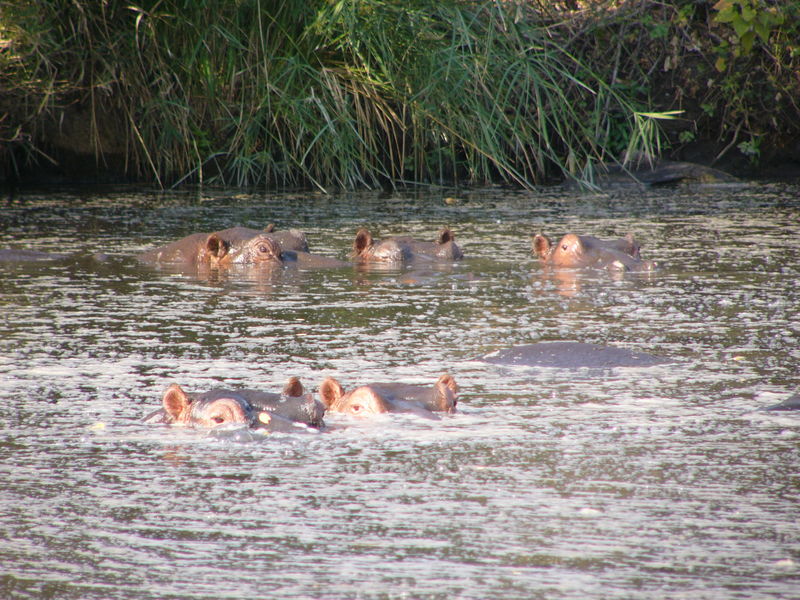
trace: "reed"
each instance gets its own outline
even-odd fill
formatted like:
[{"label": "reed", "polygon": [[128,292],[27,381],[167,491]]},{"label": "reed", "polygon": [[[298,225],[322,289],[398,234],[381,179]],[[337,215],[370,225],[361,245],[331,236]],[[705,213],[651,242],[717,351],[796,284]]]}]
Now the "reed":
[{"label": "reed", "polygon": [[311,0],[300,2],[273,0],[170,0],[129,3],[47,0],[6,0],[0,34],[7,44],[3,67],[5,93],[28,99],[14,110],[15,122],[26,124],[33,140],[43,139],[35,128],[73,102],[88,106],[92,147],[99,158],[109,150],[104,115],[115,115],[129,176],[170,184],[193,181],[240,185],[316,186],[321,189],[424,183],[481,183],[499,181],[529,187],[562,175],[582,180],[595,162],[619,158],[625,150],[652,152],[659,141],[651,117],[607,81],[606,74],[585,63],[546,26],[535,4],[454,0]]}]

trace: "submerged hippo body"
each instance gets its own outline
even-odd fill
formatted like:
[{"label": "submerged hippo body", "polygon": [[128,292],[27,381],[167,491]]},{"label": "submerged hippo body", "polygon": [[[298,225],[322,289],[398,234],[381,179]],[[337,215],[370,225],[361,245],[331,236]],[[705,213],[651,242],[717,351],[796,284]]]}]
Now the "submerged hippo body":
[{"label": "submerged hippo body", "polygon": [[347,392],[335,378],[327,378],[321,383],[319,394],[322,402],[328,411],[363,416],[386,413],[410,413],[432,419],[438,418],[434,412],[454,413],[457,402],[457,385],[453,377],[448,374],[443,374],[432,387],[398,383],[376,383],[364,385]]},{"label": "submerged hippo body", "polygon": [[618,240],[607,241],[591,236],[583,236],[570,233],[565,235],[554,245],[547,236],[540,234],[535,235],[532,242],[532,251],[545,266],[557,268],[594,268],[615,271],[652,272],[657,268],[657,264],[650,260],[642,260],[640,256],[640,246],[630,234]]},{"label": "submerged hippo body", "polygon": [[762,409],[760,410],[769,411],[791,411],[800,410],[800,393],[794,395],[779,403]]},{"label": "submerged hippo body", "polygon": [[271,225],[264,230],[236,227],[211,233],[198,233],[141,254],[139,258],[142,262],[158,264],[203,265],[215,267],[237,264],[281,264],[283,251],[305,253],[308,249],[305,235],[297,231],[274,232]]},{"label": "submerged hippo body", "polygon": [[361,263],[378,262],[408,262],[417,259],[432,261],[453,261],[463,258],[463,254],[460,248],[455,242],[453,232],[446,227],[440,231],[436,240],[431,242],[419,241],[407,236],[390,237],[376,241],[367,229],[360,229],[356,234],[353,244],[352,258]]},{"label": "submerged hippo body", "polygon": [[497,351],[483,356],[479,360],[493,364],[509,366],[520,366],[571,369],[585,368],[648,367],[669,362],[668,359],[640,352],[635,352],[622,348],[575,342],[544,342],[518,346]]},{"label": "submerged hippo body", "polygon": [[[172,384],[165,392],[162,398],[162,407],[144,418],[144,422],[204,428],[239,424],[270,431],[295,431],[298,425],[319,428],[324,425],[322,418],[325,409],[309,395],[303,394],[302,386],[296,378],[291,378],[281,394],[275,394],[253,390],[234,390],[216,389],[200,394],[189,394],[176,384]],[[291,393],[298,393],[298,396],[290,396]]]},{"label": "submerged hippo body", "polygon": [[0,249],[0,263],[19,263],[42,262],[62,260],[68,257],[68,254],[54,253],[50,253],[37,251],[18,249]]},{"label": "submerged hippo body", "polygon": [[430,411],[451,413],[456,411],[458,387],[454,378],[448,374],[443,374],[433,386],[426,386],[400,383],[396,382],[382,383],[372,383],[368,385],[382,397],[392,402],[399,401],[417,404]]}]

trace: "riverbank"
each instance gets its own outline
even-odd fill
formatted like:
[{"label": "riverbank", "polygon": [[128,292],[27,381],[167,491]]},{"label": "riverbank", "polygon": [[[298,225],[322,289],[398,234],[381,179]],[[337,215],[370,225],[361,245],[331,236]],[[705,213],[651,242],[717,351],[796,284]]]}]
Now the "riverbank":
[{"label": "riverbank", "polygon": [[203,1],[186,8],[170,1],[148,6],[42,2],[33,7],[21,0],[9,1],[0,20],[0,179],[6,183],[135,181],[167,187],[189,182],[280,187],[312,186],[323,190],[428,183],[539,185],[564,179],[587,179],[598,163],[622,159],[630,150],[713,166],[740,177],[794,178],[800,175],[800,46],[800,10],[794,5],[773,5],[747,0],[699,3],[637,1],[623,2],[508,3],[420,2],[412,6],[375,0],[332,6],[322,1],[296,6]]}]

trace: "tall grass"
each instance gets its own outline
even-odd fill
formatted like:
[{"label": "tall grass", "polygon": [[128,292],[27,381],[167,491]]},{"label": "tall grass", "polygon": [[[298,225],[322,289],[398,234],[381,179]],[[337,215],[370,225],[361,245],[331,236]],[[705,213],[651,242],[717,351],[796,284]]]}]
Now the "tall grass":
[{"label": "tall grass", "polygon": [[416,182],[456,182],[470,184],[499,181],[529,186],[560,176],[580,178],[594,162],[618,158],[626,150],[652,152],[658,135],[629,100],[555,38],[528,4],[455,0],[164,0],[130,3],[47,0],[6,0],[0,20],[0,37],[9,41],[2,75],[5,92],[27,100],[13,111],[13,122],[27,126],[35,143],[44,144],[42,124],[72,102],[90,107],[92,145],[99,158],[108,152],[103,115],[116,115],[129,176],[155,180],[164,185],[183,181],[347,188]]}]

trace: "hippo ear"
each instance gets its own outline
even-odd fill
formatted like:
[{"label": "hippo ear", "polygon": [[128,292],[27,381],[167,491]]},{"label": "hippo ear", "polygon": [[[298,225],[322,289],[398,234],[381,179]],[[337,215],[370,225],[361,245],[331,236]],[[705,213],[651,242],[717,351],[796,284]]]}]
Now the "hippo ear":
[{"label": "hippo ear", "polygon": [[272,233],[275,229],[275,225],[271,223],[264,227],[263,231],[266,233]]},{"label": "hippo ear", "polygon": [[431,410],[447,412],[451,412],[455,409],[457,402],[455,395],[451,389],[441,382],[437,382],[434,387],[435,395],[435,399],[434,406]]},{"label": "hippo ear", "polygon": [[542,234],[537,234],[533,237],[532,244],[532,253],[541,258],[545,258],[550,251],[552,246],[550,239],[546,236]]},{"label": "hippo ear", "polygon": [[167,414],[175,420],[179,420],[191,404],[191,400],[181,387],[177,384],[172,384],[165,392],[162,399],[163,407]]},{"label": "hippo ear", "polygon": [[456,395],[458,391],[458,386],[454,378],[448,373],[443,373],[437,381],[437,384],[441,383],[442,384],[452,391],[453,394]]},{"label": "hippo ear", "polygon": [[215,233],[208,236],[206,243],[206,250],[209,254],[217,259],[223,258],[228,252],[228,243],[226,242]]},{"label": "hippo ear", "polygon": [[304,389],[302,384],[299,378],[293,376],[288,379],[282,391],[282,395],[289,397],[302,397],[304,394]]},{"label": "hippo ear", "polygon": [[335,378],[328,377],[321,383],[319,391],[320,399],[326,408],[329,408],[344,395],[344,390],[340,383]]},{"label": "hippo ear", "polygon": [[454,241],[454,235],[450,229],[445,226],[440,230],[437,241],[439,245]]},{"label": "hippo ear", "polygon": [[373,245],[374,241],[370,233],[367,229],[363,228],[357,231],[353,244],[353,256],[360,256],[366,253]]},{"label": "hippo ear", "polygon": [[627,244],[626,253],[630,255],[634,258],[640,258],[640,254],[641,244],[636,241],[632,233],[628,232],[624,238]]},{"label": "hippo ear", "polygon": [[441,376],[436,382],[435,387],[437,403],[440,410],[447,412],[452,412],[455,408],[457,404],[457,395],[458,387],[453,377],[446,373]]}]

